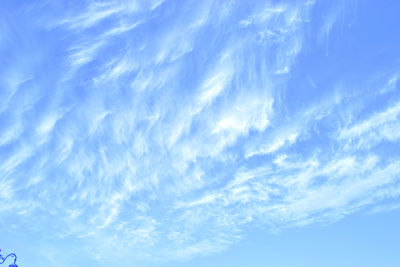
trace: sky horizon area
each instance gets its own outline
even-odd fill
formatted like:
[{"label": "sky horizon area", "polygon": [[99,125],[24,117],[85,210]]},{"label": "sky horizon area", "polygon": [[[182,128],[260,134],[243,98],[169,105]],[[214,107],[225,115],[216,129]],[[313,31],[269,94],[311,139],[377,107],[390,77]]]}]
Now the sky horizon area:
[{"label": "sky horizon area", "polygon": [[[395,0],[257,0],[253,1],[179,0],[86,0],[59,1],[0,0],[0,240],[1,256],[16,253],[18,267],[122,266],[131,267],[244,267],[396,267],[400,266],[400,55],[400,2]],[[13,263],[9,257],[3,266]]]}]

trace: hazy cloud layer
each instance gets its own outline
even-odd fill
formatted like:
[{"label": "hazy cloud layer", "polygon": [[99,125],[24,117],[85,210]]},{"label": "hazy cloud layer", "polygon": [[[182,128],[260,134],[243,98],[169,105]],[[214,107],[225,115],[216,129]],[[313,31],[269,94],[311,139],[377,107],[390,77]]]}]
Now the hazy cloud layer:
[{"label": "hazy cloud layer", "polygon": [[[14,218],[13,227],[31,233],[44,233],[45,240],[78,240],[96,258],[103,261],[105,251],[118,249],[124,257],[163,259],[183,258],[220,251],[245,235],[247,227],[260,227],[271,230],[337,220],[362,208],[376,212],[399,207],[400,181],[400,105],[398,73],[391,68],[370,67],[368,80],[349,78],[345,70],[334,77],[328,74],[342,67],[328,63],[319,71],[306,66],[309,62],[336,51],[334,45],[328,48],[330,35],[334,34],[337,21],[346,19],[352,6],[341,3],[340,10],[318,1],[259,1],[250,5],[243,1],[98,1],[22,3],[1,22],[0,55],[4,60],[0,69],[0,221]],[[330,16],[321,24],[320,9]],[[317,46],[320,52],[311,52]]]}]

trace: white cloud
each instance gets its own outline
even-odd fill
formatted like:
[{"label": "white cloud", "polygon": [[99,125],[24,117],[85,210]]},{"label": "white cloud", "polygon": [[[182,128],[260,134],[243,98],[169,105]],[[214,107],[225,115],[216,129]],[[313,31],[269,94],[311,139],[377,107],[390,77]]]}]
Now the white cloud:
[{"label": "white cloud", "polygon": [[[242,9],[245,2],[233,2],[222,9],[221,4],[210,1],[179,3],[179,9],[171,1],[129,1],[100,3],[95,1],[82,4],[83,8],[59,17],[59,23],[42,36],[63,36],[48,41],[50,57],[34,71],[33,78],[25,81],[20,77],[32,77],[15,72],[3,84],[9,85],[0,98],[0,170],[0,202],[9,202],[14,211],[1,207],[4,216],[18,216],[22,220],[16,225],[25,231],[40,232],[47,238],[61,243],[73,238],[101,262],[111,249],[117,249],[124,259],[179,259],[221,251],[245,235],[244,227],[260,223],[278,229],[324,221],[333,221],[357,210],[399,196],[399,156],[397,152],[390,154],[380,147],[389,142],[398,147],[400,102],[396,99],[384,98],[396,91],[397,75],[392,75],[381,91],[354,89],[354,93],[331,92],[331,86],[326,83],[325,94],[316,100],[311,96],[302,96],[299,88],[287,89],[292,72],[299,55],[307,46],[306,32],[314,1],[291,4],[257,3]],[[323,35],[329,35],[337,18],[333,15],[322,27]],[[367,100],[380,94],[380,106],[368,106]],[[310,80],[311,74],[304,81],[315,90],[323,83]],[[11,200],[17,194],[22,200]],[[32,50],[41,50],[32,44]]]},{"label": "white cloud", "polygon": [[339,139],[344,140],[348,142],[348,146],[352,144],[359,148],[365,148],[367,149],[385,140],[393,142],[397,141],[400,137],[400,126],[399,122],[400,106],[400,102],[398,102],[393,105],[391,105],[384,110],[371,115],[369,118],[348,127],[341,129]]}]

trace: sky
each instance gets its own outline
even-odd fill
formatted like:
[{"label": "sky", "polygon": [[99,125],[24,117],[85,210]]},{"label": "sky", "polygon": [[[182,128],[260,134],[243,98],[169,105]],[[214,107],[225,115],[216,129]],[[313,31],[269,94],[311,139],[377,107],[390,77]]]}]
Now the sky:
[{"label": "sky", "polygon": [[262,1],[162,0],[85,0],[61,1],[0,0],[0,247],[3,255],[17,253],[19,267],[116,266],[139,267],[182,266],[323,267],[352,266],[400,266],[400,117],[400,20],[398,13],[400,2],[396,0],[266,0]]}]

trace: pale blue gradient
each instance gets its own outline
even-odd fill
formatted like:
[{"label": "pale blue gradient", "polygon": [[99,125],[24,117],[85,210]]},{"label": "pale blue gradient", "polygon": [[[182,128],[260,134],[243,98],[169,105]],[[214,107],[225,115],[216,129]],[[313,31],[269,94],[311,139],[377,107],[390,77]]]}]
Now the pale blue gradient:
[{"label": "pale blue gradient", "polygon": [[0,245],[3,254],[17,253],[19,267],[38,266],[233,266],[400,266],[398,249],[400,214],[400,25],[398,1],[319,0],[301,1],[174,1],[170,0],[72,1],[22,1],[0,0]]}]

